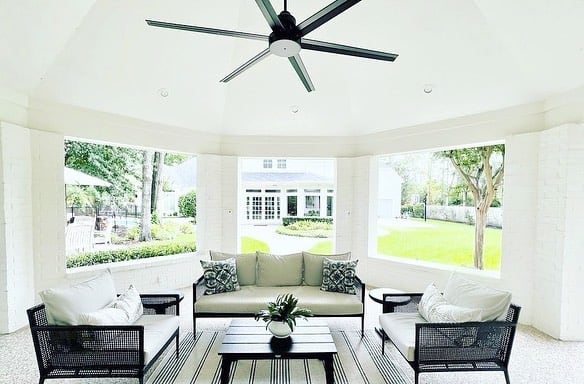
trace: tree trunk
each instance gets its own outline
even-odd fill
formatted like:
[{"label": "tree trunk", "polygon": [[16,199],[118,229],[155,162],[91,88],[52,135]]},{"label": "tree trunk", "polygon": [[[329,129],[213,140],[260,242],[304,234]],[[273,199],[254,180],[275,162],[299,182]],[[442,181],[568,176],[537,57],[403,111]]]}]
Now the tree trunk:
[{"label": "tree trunk", "polygon": [[474,267],[480,270],[484,269],[484,234],[486,227],[487,219],[487,215],[489,204],[485,204],[485,201],[483,201],[476,207],[475,230],[475,238],[474,261]]},{"label": "tree trunk", "polygon": [[149,241],[152,239],[151,234],[151,201],[153,166],[153,157],[154,155],[152,151],[145,151],[144,156],[142,178],[143,181],[142,186],[142,211],[140,241]]},{"label": "tree trunk", "polygon": [[151,207],[151,212],[153,213],[157,212],[158,208],[158,201],[159,201],[162,189],[162,177],[163,173],[162,170],[166,153],[164,152],[154,152],[153,169],[152,184]]}]

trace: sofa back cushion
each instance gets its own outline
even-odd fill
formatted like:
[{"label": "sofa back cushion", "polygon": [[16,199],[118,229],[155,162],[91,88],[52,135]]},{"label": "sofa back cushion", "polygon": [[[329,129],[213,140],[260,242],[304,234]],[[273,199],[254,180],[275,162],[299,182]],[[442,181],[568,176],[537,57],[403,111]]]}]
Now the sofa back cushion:
[{"label": "sofa back cushion", "polygon": [[285,255],[280,255],[270,254],[257,251],[257,277],[256,284],[259,286],[293,286],[302,284],[303,258],[302,253],[297,253]]},{"label": "sofa back cushion", "polygon": [[237,278],[240,286],[252,285],[256,285],[256,262],[257,258],[256,253],[250,253],[234,254],[215,251],[210,251],[211,260],[218,261],[226,260],[230,258],[235,258]]},{"label": "sofa back cushion", "polygon": [[511,293],[506,291],[495,289],[463,278],[454,272],[450,277],[444,290],[444,298],[451,304],[468,308],[479,309],[482,311],[482,321],[501,320],[505,319],[511,300]]},{"label": "sofa back cushion", "polygon": [[322,254],[316,254],[308,252],[302,252],[303,256],[304,268],[304,284],[312,286],[321,286],[323,278],[323,261],[325,257],[334,260],[343,261],[350,260],[351,256],[351,252],[339,254],[326,255]]},{"label": "sofa back cushion", "polygon": [[50,325],[78,325],[78,318],[81,313],[93,312],[105,307],[116,299],[116,290],[109,269],[87,281],[64,288],[53,288],[47,289],[39,293],[44,304],[47,316],[47,320]]}]

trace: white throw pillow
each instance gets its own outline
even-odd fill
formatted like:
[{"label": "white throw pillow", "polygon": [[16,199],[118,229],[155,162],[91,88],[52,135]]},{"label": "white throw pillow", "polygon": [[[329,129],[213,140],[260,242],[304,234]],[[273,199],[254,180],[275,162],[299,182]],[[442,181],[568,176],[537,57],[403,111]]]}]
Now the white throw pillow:
[{"label": "white throw pillow", "polygon": [[468,308],[481,309],[482,313],[482,321],[500,320],[504,320],[511,302],[511,293],[485,286],[469,280],[464,279],[454,272],[448,281],[444,291],[444,296],[450,304]]},{"label": "white throw pillow", "polygon": [[143,305],[139,293],[133,285],[130,285],[128,289],[115,300],[106,307],[96,311],[85,313],[79,315],[78,323],[88,325],[125,325],[132,324],[143,315]]},{"label": "white throw pillow", "polygon": [[437,289],[434,284],[429,284],[426,288],[418,304],[418,311],[425,320],[429,321],[429,314],[431,310],[435,305],[440,304],[446,304],[447,302],[443,296]]},{"label": "white throw pillow", "polygon": [[116,297],[116,292],[111,273],[109,269],[87,281],[65,288],[53,288],[45,290],[39,293],[40,296],[45,305],[45,309],[47,316],[47,320],[50,325],[77,325],[79,314],[93,312],[105,307],[113,301]]},{"label": "white throw pillow", "polygon": [[128,289],[122,294],[112,303],[108,306],[117,309],[123,310],[127,315],[128,324],[132,324],[143,315],[143,306],[141,298],[139,293],[136,288],[131,284]]},{"label": "white throw pillow", "polygon": [[81,313],[78,318],[78,325],[128,325],[128,314],[124,310],[117,308],[110,307],[106,307],[96,311],[85,313]]},{"label": "white throw pillow", "polygon": [[481,309],[466,308],[450,304],[445,298],[432,283],[426,288],[418,306],[418,311],[423,318],[429,322],[437,323],[438,322],[458,322],[481,321]]}]

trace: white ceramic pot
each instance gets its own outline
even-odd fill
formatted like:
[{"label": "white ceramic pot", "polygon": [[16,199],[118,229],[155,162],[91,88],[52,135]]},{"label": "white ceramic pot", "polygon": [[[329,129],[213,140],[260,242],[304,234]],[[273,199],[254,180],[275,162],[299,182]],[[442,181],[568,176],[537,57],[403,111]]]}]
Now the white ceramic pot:
[{"label": "white ceramic pot", "polygon": [[292,331],[287,323],[278,321],[273,321],[268,324],[268,329],[275,337],[280,338],[285,338],[289,336],[292,332]]}]

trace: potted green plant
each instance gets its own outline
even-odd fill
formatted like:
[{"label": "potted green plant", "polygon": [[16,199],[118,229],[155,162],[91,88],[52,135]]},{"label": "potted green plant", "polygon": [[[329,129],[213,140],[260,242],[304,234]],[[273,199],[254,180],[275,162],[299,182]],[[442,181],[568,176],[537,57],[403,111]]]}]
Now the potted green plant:
[{"label": "potted green plant", "polygon": [[305,308],[297,307],[298,299],[293,296],[293,294],[287,294],[283,295],[278,295],[274,302],[268,302],[267,309],[260,309],[254,316],[256,321],[262,320],[267,323],[266,328],[275,336],[281,338],[288,337],[293,330],[296,324],[296,319],[312,316],[312,310]]}]

